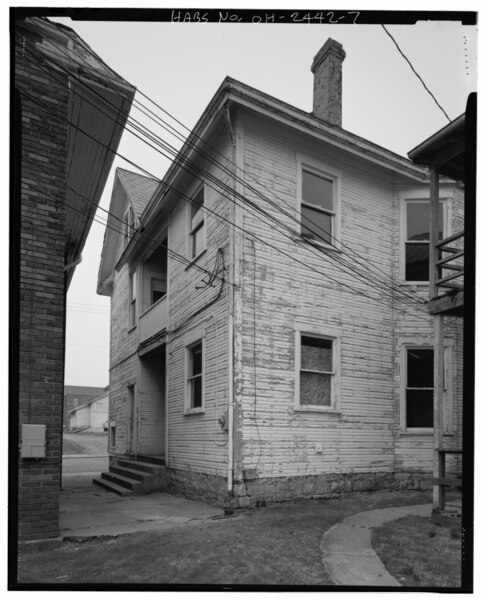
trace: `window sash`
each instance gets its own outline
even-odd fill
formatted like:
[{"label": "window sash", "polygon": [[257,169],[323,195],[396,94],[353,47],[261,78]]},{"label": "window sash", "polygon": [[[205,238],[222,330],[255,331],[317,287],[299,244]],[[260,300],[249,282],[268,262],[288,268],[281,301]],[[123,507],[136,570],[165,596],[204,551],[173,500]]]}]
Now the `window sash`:
[{"label": "window sash", "polygon": [[[430,274],[430,243],[429,239],[430,235],[427,224],[430,207],[430,200],[408,200],[404,202],[405,210],[404,220],[405,224],[404,249],[404,277],[406,282],[428,282]],[[439,201],[439,225],[438,240],[443,239],[445,228],[445,206],[443,201]],[[417,209],[417,214],[413,218],[423,215],[425,223],[423,228],[419,229],[418,225],[410,223],[412,218],[410,212],[413,208]],[[410,237],[411,230],[415,230],[414,234]],[[419,249],[422,256],[418,257]]]},{"label": "window sash", "polygon": [[[302,189],[301,198],[303,203],[334,213],[335,198],[334,197],[334,180],[317,172],[311,170],[303,166],[302,173]],[[321,189],[315,189],[311,182],[315,183],[317,181],[321,185]],[[316,196],[316,201],[312,202],[310,198]]]},{"label": "window sash", "polygon": [[303,202],[301,204],[301,235],[307,239],[324,241],[323,242],[332,245],[334,236],[334,223],[335,213]]},{"label": "window sash", "polygon": [[188,388],[189,408],[200,408],[202,405],[203,395],[203,391],[202,387],[203,383],[203,377],[201,373],[196,375],[189,377],[187,381],[188,383]]},{"label": "window sash", "polygon": [[187,410],[203,408],[203,398],[204,392],[203,388],[204,374],[204,352],[203,341],[198,341],[187,347]]},{"label": "window sash", "polygon": [[203,251],[205,244],[204,233],[205,235],[204,224],[203,219],[190,233],[191,258],[195,258],[197,256]]},{"label": "window sash", "polygon": [[[433,402],[434,398],[433,375],[434,370],[433,359],[433,348],[427,346],[407,347],[405,356],[406,360],[405,387],[405,429],[433,429]],[[425,360],[425,353],[427,356],[427,365],[432,364],[432,373],[427,376],[417,371],[412,372],[412,365],[419,366],[415,361],[409,360],[412,353],[418,360]],[[414,385],[421,382],[428,385]],[[414,384],[410,384],[413,380]],[[432,381],[432,385],[428,384]]]},{"label": "window sash", "polygon": [[137,274],[134,270],[129,277],[129,325],[134,326],[136,319],[136,312],[137,290]]},{"label": "window sash", "polygon": [[335,247],[337,220],[337,179],[332,175],[327,174],[302,162],[299,167],[301,180],[299,189],[300,197],[300,216],[301,236],[309,240],[329,245]]},{"label": "window sash", "polygon": [[151,306],[166,296],[166,283],[159,279],[155,278],[151,278]]}]

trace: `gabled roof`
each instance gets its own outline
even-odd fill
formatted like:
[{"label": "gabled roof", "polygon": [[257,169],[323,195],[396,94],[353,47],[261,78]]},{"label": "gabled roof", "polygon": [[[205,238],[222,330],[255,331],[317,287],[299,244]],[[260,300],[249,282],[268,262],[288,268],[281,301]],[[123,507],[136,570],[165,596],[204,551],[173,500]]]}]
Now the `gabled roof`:
[{"label": "gabled roof", "polygon": [[91,396],[96,397],[103,393],[103,392],[107,388],[103,387],[84,386],[64,385],[64,394],[65,396],[69,395],[73,396],[74,395]]},{"label": "gabled roof", "polygon": [[159,184],[158,180],[153,179],[118,167],[115,174],[107,224],[105,231],[98,278],[97,293],[102,294],[109,294],[110,279],[115,267],[117,254],[122,233],[122,223],[124,215],[125,199],[132,206],[138,221]]},{"label": "gabled roof", "polygon": [[159,181],[118,167],[116,171],[116,175],[119,179],[124,188],[129,199],[133,207],[135,214],[139,219],[145,208],[159,184]]},{"label": "gabled roof", "polygon": [[105,389],[103,393],[94,397],[88,399],[82,404],[69,410],[67,413],[69,415],[79,410],[90,406],[93,404],[105,399],[109,397],[109,390]]}]

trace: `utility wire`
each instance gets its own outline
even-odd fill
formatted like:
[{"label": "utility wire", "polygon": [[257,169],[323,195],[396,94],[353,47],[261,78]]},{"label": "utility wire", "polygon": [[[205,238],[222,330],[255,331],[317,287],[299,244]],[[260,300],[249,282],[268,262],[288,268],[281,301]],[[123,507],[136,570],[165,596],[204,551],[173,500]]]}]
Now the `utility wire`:
[{"label": "utility wire", "polygon": [[[286,257],[322,276],[335,283],[337,287],[343,287],[348,289],[356,294],[371,300],[385,304],[380,298],[376,298],[341,281],[330,276],[326,273],[309,265],[301,260],[297,259],[292,255],[283,251],[279,248],[269,243],[252,233],[247,231],[233,223],[233,226],[243,231],[246,235],[250,235],[261,243],[269,247],[282,254]],[[99,221],[89,214],[85,213],[74,207],[70,207],[99,224],[105,225],[118,233],[123,234],[123,232],[103,222]],[[41,105],[44,109],[53,113],[62,120],[70,122],[63,117],[59,117],[54,110],[38,101],[27,93],[26,95],[33,101]],[[205,207],[204,210],[208,210],[221,218],[231,224],[229,220]],[[210,273],[195,263],[194,267],[201,269],[210,276]],[[124,157],[118,153],[120,157],[126,160],[138,168],[141,168]],[[187,265],[191,262],[187,259],[181,258]],[[108,211],[107,212],[115,218],[119,218]],[[139,232],[144,237],[148,237],[141,232]],[[407,313],[402,308],[400,312]],[[144,169],[141,169],[147,173],[150,173]],[[178,192],[181,197],[185,196]],[[91,202],[87,197],[87,201]],[[188,197],[187,200],[192,201]],[[390,305],[392,309],[394,305]],[[147,238],[152,240],[154,238]],[[157,244],[160,243],[155,240]]]},{"label": "utility wire", "polygon": [[432,98],[437,106],[443,113],[450,123],[452,121],[446,112],[437,100],[433,93],[429,89],[425,83],[422,78],[417,72],[413,66],[411,62],[403,52],[395,39],[385,26],[385,25],[381,24],[382,27],[387,34],[393,42],[399,52],[406,61],[425,89]]},{"label": "utility wire", "polygon": [[[283,251],[279,248],[263,240],[254,234],[246,231],[238,225],[233,225],[242,230],[246,235],[250,235],[262,243],[298,263],[331,281],[333,281],[337,286],[346,288],[359,295],[367,298],[371,300],[385,304],[381,298],[372,296],[345,283],[332,277],[326,273],[309,265],[301,260],[297,259],[292,255]],[[73,125],[69,120],[58,114],[55,110],[40,102],[35,98],[29,94],[25,93],[32,101],[38,104],[61,120]],[[150,173],[135,163],[118,153],[119,156],[137,168],[151,175]],[[85,132],[83,133],[101,145],[103,144]],[[204,210],[211,212],[217,216],[221,216],[216,212],[204,207]],[[389,296],[390,305],[393,309],[393,297]],[[181,198],[185,196],[176,190],[175,191]],[[191,203],[193,199],[186,197]],[[220,217],[224,220],[230,223],[226,218]],[[407,313],[403,309],[399,309],[404,313]],[[183,257],[182,260],[189,261]],[[422,309],[422,312],[427,312]],[[91,215],[85,215],[89,217]],[[121,233],[118,229],[118,233]]]},{"label": "utility wire", "polygon": [[[354,256],[359,257],[359,260],[354,258],[352,260],[365,269],[363,275],[366,279],[366,281],[371,281],[372,285],[375,285],[375,278],[370,279],[365,275],[366,271],[370,270],[376,271],[386,279],[388,279],[390,289],[394,291],[397,298],[404,302],[403,298],[408,298],[410,303],[416,302],[422,305],[426,302],[409,293],[404,289],[394,280],[392,276],[387,274],[380,268],[375,266],[366,258],[362,257],[349,247],[344,244],[339,240],[338,240],[318,224],[311,222],[313,226],[314,226],[321,230],[325,235],[325,237],[330,236],[336,241],[337,241],[339,246],[347,248]],[[320,252],[337,262],[342,266],[348,268],[361,279],[362,277],[362,272],[356,271],[353,265],[345,257],[338,255],[334,255],[332,250],[328,251],[317,244],[310,243],[299,231],[290,230],[290,234],[293,236],[299,236],[305,243],[305,245],[313,248],[319,253]],[[169,132],[173,135],[177,134],[180,141],[184,140],[183,136],[177,132],[175,128],[168,124],[164,120],[157,117],[158,124],[162,125],[162,128]],[[224,159],[224,161],[230,163],[243,173],[242,169],[236,165],[226,157],[222,155],[219,151],[209,144],[194,132],[192,134],[200,140],[205,145],[210,148]],[[188,131],[190,130],[174,117],[147,96],[141,92],[141,94],[166,114],[168,114],[173,120],[181,125]],[[239,178],[237,178],[238,181],[242,181],[243,184],[254,192],[262,199],[269,202],[267,198],[260,194],[261,193],[250,186],[249,187],[246,181]],[[210,155],[205,155],[208,160],[226,170],[224,171],[233,177],[235,177],[233,173],[227,171],[223,165],[214,161]],[[281,199],[273,194],[279,204],[269,203],[279,211],[281,210],[279,205],[281,201]],[[294,218],[293,213],[289,214],[283,211],[285,215],[297,222],[298,226],[300,225],[300,221]],[[58,47],[59,51],[64,53],[67,57],[72,58],[72,57],[64,52],[63,48]],[[169,152],[177,153],[173,147],[169,146]],[[290,207],[293,212],[294,207],[290,205],[282,199],[283,203]],[[194,143],[188,143],[187,145],[192,148],[196,147]],[[162,153],[166,158],[171,159],[172,157]],[[80,66],[85,63],[77,61]],[[107,100],[103,97],[101,97],[104,103]],[[387,286],[385,286],[384,292],[387,293]],[[75,42],[74,38],[70,35],[69,37]],[[155,114],[148,109],[147,110],[153,115]],[[268,217],[273,219],[273,215]],[[168,131],[166,125],[170,128]],[[300,215],[302,214],[298,211],[296,211]],[[146,115],[145,111],[141,112]],[[265,188],[270,192],[272,193],[272,191]],[[137,131],[141,131],[138,127]],[[152,134],[144,134],[148,136]],[[248,174],[244,174],[246,178]],[[257,206],[255,210],[259,210]],[[142,103],[137,103],[142,106]],[[253,177],[250,178],[256,181]],[[140,93],[139,89],[137,93]],[[178,156],[174,157],[178,159]],[[151,116],[152,120],[154,120]],[[165,150],[166,146],[164,146]],[[176,160],[172,162],[176,162]],[[310,230],[314,233],[314,231]],[[129,124],[129,117],[128,122]]]},{"label": "utility wire", "polygon": [[[370,280],[366,274],[366,272],[357,271],[353,264],[346,259],[345,257],[338,254],[334,254],[332,250],[327,250],[324,248],[322,248],[317,244],[310,242],[298,231],[294,231],[293,229],[289,229],[290,236],[294,236],[299,237],[305,242],[306,247],[312,248],[313,254],[315,249],[318,254],[321,252],[327,256],[335,262],[337,262],[348,271],[348,269],[355,275],[361,279],[365,282],[371,281],[372,285],[375,286],[375,282],[374,277]],[[390,284],[389,285],[391,290],[393,290],[398,299],[404,302],[404,298],[408,299],[410,303],[416,302],[422,305],[425,304],[425,301],[421,300],[400,287],[396,287],[394,279],[383,271],[377,267],[375,268],[384,275],[384,277],[389,279]],[[179,158],[178,154],[172,146],[168,145],[168,152],[171,153],[176,154],[174,163]],[[362,266],[367,270],[371,264],[366,258],[360,257],[364,262]],[[321,229],[327,236],[331,234],[325,230],[318,225],[313,222],[312,224],[320,229]],[[267,198],[261,195],[258,191],[251,188],[257,194],[264,200],[269,202]],[[268,215],[263,210],[263,214],[268,218],[274,221],[273,215]],[[281,211],[287,216],[288,216],[294,220],[294,214],[289,214],[284,211]],[[381,291],[388,295],[388,286],[385,286]],[[215,164],[217,164],[209,155],[205,155],[209,160]],[[280,207],[272,202],[270,204],[280,211]],[[227,158],[222,156],[215,148],[214,150],[215,152],[224,158],[225,162],[227,162]],[[170,160],[172,157],[167,155],[163,152],[160,153]],[[354,255],[359,256],[358,253],[354,252],[351,248],[348,248]],[[148,134],[144,133],[153,140],[151,133]],[[247,183],[239,179],[247,188]],[[293,207],[286,202],[284,203],[292,209]],[[104,103],[106,101],[104,97],[100,97]],[[255,206],[255,210],[261,210],[259,207]],[[176,131],[172,126],[169,126],[171,130]],[[280,226],[282,224],[278,221],[275,222]],[[219,162],[218,166],[225,168]],[[243,201],[247,202],[246,198],[242,197]],[[296,219],[297,224],[300,225],[300,221]],[[344,245],[338,239],[339,245]],[[165,150],[167,149],[166,145],[162,146]],[[176,122],[181,123],[173,117],[172,117]],[[142,131],[138,126],[137,128],[138,131]],[[59,51],[63,51],[63,49],[59,47]],[[162,125],[162,127],[166,130],[168,129]],[[232,176],[235,176],[230,172],[228,173]],[[166,121],[161,120],[162,122],[166,124]],[[196,147],[193,143],[191,147]],[[198,173],[194,175],[198,178]],[[207,143],[203,140],[202,140],[205,145]],[[206,171],[205,176],[209,175]],[[279,203],[280,199],[276,197]],[[146,114],[144,110],[142,114]],[[152,111],[148,111],[153,115]],[[187,130],[186,126],[182,126]],[[240,171],[241,169],[235,165]],[[162,109],[165,113],[170,114],[163,110]],[[221,182],[218,180],[216,181],[219,183]],[[233,201],[232,197],[229,199]],[[141,140],[144,141],[146,144],[146,140]],[[152,147],[150,143],[148,145]],[[334,236],[331,236],[334,240]],[[357,264],[360,261],[356,261]],[[229,192],[232,191],[230,188]],[[198,135],[197,137],[201,139]],[[208,144],[209,148],[211,146]],[[154,103],[157,107],[156,103]],[[138,135],[135,137],[139,137]],[[204,173],[202,170],[202,174]],[[129,117],[128,122],[129,124]],[[158,149],[155,150],[159,151]]]},{"label": "utility wire", "polygon": [[[171,249],[165,244],[162,244],[157,240],[148,236],[140,231],[135,234],[148,242],[155,242],[156,246],[166,249],[170,257],[174,260],[186,266],[191,264],[191,260],[177,253]],[[71,209],[106,228],[110,229],[123,236],[124,231],[115,227],[106,220],[100,220],[100,217],[88,212],[83,211],[77,207],[70,204],[66,200],[66,205]],[[122,220],[111,212],[99,206],[94,202],[67,185],[66,187],[82,199],[95,206],[100,210],[107,213],[107,215],[120,222],[121,227],[125,224]],[[223,279],[228,283],[232,285],[225,277],[221,277],[193,262],[192,267],[199,271],[213,280],[213,278]],[[56,179],[53,175],[49,173],[36,163],[28,158],[25,159],[53,179]]]},{"label": "utility wire", "polygon": [[[355,275],[360,277],[361,279],[361,274],[356,272],[351,265],[345,264],[344,259],[343,261],[340,257],[336,257],[336,261],[340,263],[342,267],[353,269]],[[271,215],[267,215],[263,210],[262,214],[267,217],[274,221],[273,217]],[[299,233],[289,228],[289,232],[292,235],[297,234]],[[276,220],[277,225],[283,225],[287,229],[288,229],[285,225]],[[257,208],[255,209],[260,211],[259,207],[254,207]],[[185,166],[188,162],[189,161],[185,161]],[[375,284],[374,280],[372,280],[373,285]],[[134,165],[139,168],[141,168],[137,165]],[[229,191],[233,191],[230,189],[229,187]],[[306,238],[304,241],[307,242]],[[387,291],[385,288],[385,292]],[[327,254],[326,251],[325,254]],[[354,288],[353,291],[355,291]],[[412,300],[414,300],[413,297]],[[127,161],[130,162],[132,161]],[[130,163],[133,164],[135,163]],[[143,170],[145,169],[140,169]]]}]

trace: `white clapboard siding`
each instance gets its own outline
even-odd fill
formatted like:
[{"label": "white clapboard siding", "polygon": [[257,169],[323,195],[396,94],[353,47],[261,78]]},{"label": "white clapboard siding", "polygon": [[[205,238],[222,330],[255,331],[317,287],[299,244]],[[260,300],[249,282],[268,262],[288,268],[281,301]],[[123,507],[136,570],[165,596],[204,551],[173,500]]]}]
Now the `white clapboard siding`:
[{"label": "white clapboard siding", "polygon": [[111,341],[110,374],[109,421],[116,424],[116,446],[109,449],[115,452],[123,454],[130,450],[128,436],[128,408],[127,403],[128,393],[127,386],[135,383],[136,379],[137,359],[135,352],[137,344],[136,328],[129,328],[128,296],[129,274],[129,269],[127,265],[114,272],[113,292],[111,296]]},{"label": "white clapboard siding", "polygon": [[[229,286],[218,279],[210,287],[203,284],[208,278],[207,274],[199,272],[194,266],[188,267],[169,258],[169,329],[168,354],[168,387],[167,391],[168,413],[168,465],[173,468],[226,476],[228,455],[227,434],[217,421],[227,412],[228,400],[228,318]],[[224,218],[217,217],[207,210],[204,216],[206,232],[206,252],[196,263],[211,273],[214,269],[219,249],[223,249],[223,259],[226,269],[224,276],[230,279],[230,268],[229,221],[231,213],[230,203],[222,194],[207,183],[205,187],[205,204],[208,209],[215,211]],[[204,412],[200,414],[185,414],[185,357],[187,340],[198,331],[204,336]],[[177,253],[188,257],[187,214],[187,203],[181,200],[172,211],[170,217],[169,246]],[[211,142],[218,151],[230,158],[230,147],[224,131]],[[231,184],[230,177],[214,167],[206,165],[212,174],[227,184]],[[194,194],[198,189],[199,181],[187,183],[186,194]],[[213,302],[219,298],[204,311],[205,306]],[[199,310],[199,315],[191,318]]]},{"label": "white clapboard siding", "polygon": [[[260,476],[285,476],[326,472],[391,471],[397,468],[431,469],[431,436],[412,436],[400,434],[400,392],[398,348],[404,335],[432,335],[432,320],[425,311],[403,305],[375,290],[372,284],[378,273],[362,283],[331,259],[286,236],[283,230],[244,210],[243,227],[257,234],[261,241],[243,240],[242,330],[243,408],[241,413],[243,438],[242,468],[256,468]],[[395,180],[384,168],[377,168],[321,142],[316,143],[308,137],[268,123],[247,113],[244,119],[244,170],[255,175],[258,189],[296,217],[297,179],[297,158],[301,153],[340,173],[341,241],[357,253],[362,265],[368,260],[381,272],[381,277],[399,277],[400,226],[399,185],[409,182]],[[341,401],[339,414],[294,411],[295,343],[295,320],[341,329]],[[296,229],[297,223],[247,190],[246,195],[291,228]],[[298,258],[302,265],[272,248],[268,244]],[[415,292],[425,301],[427,288]],[[349,258],[348,251],[344,247],[341,257]],[[362,294],[377,296],[375,300],[366,298]]]}]

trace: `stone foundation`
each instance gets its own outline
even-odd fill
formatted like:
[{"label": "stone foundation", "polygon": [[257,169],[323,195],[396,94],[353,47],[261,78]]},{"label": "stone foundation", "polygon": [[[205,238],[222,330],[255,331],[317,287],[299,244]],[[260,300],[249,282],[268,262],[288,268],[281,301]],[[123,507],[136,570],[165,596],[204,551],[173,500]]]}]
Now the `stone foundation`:
[{"label": "stone foundation", "polygon": [[268,503],[334,497],[341,494],[364,491],[386,490],[432,490],[432,475],[428,473],[404,471],[396,472],[377,472],[310,475],[288,477],[256,478],[249,472],[243,481],[233,483],[233,497],[227,494],[227,481],[225,477],[167,468],[168,493],[180,494],[188,498],[205,501],[213,505],[228,508],[239,508],[263,506]]},{"label": "stone foundation", "polygon": [[203,501],[215,506],[227,507],[231,505],[233,499],[229,498],[227,488],[227,478],[222,476],[206,474],[187,470],[182,470],[166,468],[167,492],[173,494],[179,494],[191,499]]}]

